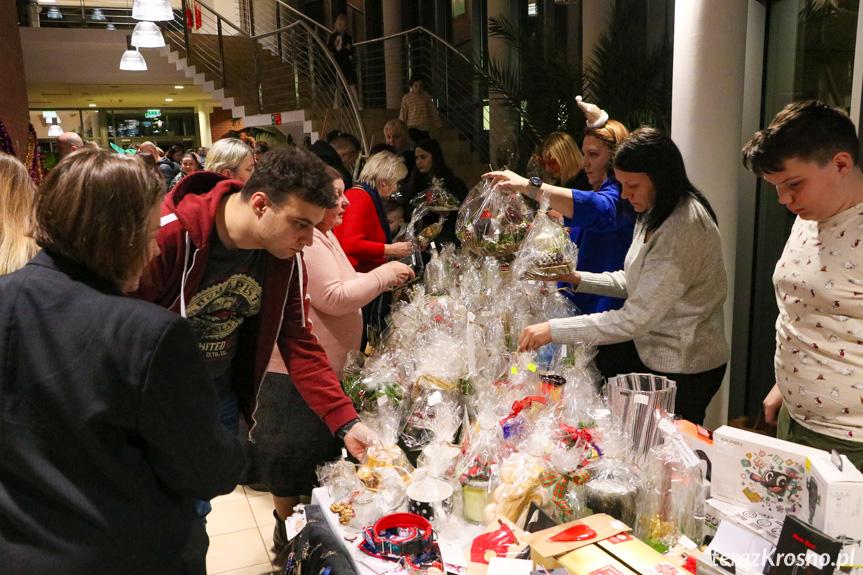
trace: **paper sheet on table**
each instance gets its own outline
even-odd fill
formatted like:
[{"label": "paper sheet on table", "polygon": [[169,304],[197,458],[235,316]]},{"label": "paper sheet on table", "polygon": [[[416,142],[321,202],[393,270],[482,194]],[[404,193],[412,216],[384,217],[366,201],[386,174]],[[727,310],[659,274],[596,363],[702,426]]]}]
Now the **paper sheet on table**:
[{"label": "paper sheet on table", "polygon": [[390,575],[399,575],[405,572],[399,565],[393,562],[384,560],[369,556],[356,557],[356,562],[369,569],[377,575],[381,575],[385,574]]},{"label": "paper sheet on table", "polygon": [[444,563],[461,567],[467,567],[468,563],[462,552],[462,550],[455,542],[438,540],[438,544],[442,559]]},{"label": "paper sheet on table", "polygon": [[529,560],[506,558],[496,557],[492,557],[489,561],[487,575],[530,575],[533,568],[533,562]]},{"label": "paper sheet on table", "polygon": [[721,521],[715,536],[704,554],[705,559],[709,560],[713,551],[733,561],[739,573],[744,570],[762,574],[766,562],[773,552],[774,546],[768,541],[746,529],[740,527],[729,521]]}]

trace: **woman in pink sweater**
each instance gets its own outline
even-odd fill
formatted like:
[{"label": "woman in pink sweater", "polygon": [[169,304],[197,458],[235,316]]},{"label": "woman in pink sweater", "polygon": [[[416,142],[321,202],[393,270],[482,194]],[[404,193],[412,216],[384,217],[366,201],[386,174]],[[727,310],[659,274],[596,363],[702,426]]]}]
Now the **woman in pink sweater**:
[{"label": "woman in pink sweater", "polygon": [[310,319],[313,323],[313,331],[324,349],[336,374],[341,377],[348,352],[359,349],[363,326],[361,308],[388,288],[402,284],[414,277],[413,269],[398,261],[391,261],[381,265],[366,273],[356,272],[332,231],[333,227],[341,224],[346,209],[350,204],[344,193],[344,182],[335,176],[333,183],[339,197],[340,206],[326,211],[323,221],[314,230],[314,244],[304,250],[308,276],[308,293],[311,299]]},{"label": "woman in pink sweater", "polygon": [[[249,481],[262,483],[273,495],[277,523],[274,529],[274,547],[278,555],[287,546],[284,519],[291,515],[301,496],[309,494],[316,483],[315,469],[321,464],[338,457],[341,443],[315,415],[297,391],[288,373],[277,348],[271,358],[265,381],[262,385],[257,414],[256,445],[250,449],[251,469]],[[367,273],[356,272],[332,232],[333,227],[340,224],[349,202],[344,195],[345,186],[340,174],[328,167],[338,198],[337,207],[326,210],[324,218],[314,231],[314,244],[303,250],[308,276],[307,294],[310,299],[309,321],[335,372],[341,378],[348,351],[359,349],[363,324],[361,308],[389,287],[399,285],[414,277],[413,269],[395,260],[384,264]]]}]

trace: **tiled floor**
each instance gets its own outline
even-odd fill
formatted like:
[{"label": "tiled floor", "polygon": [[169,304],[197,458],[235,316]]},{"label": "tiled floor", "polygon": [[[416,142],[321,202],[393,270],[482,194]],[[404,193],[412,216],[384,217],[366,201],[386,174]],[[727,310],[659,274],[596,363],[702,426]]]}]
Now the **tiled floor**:
[{"label": "tiled floor", "polygon": [[271,562],[274,556],[271,550],[274,524],[272,496],[268,493],[263,493],[239,486],[231,493],[212,500],[213,511],[208,515],[207,529],[210,539],[209,551],[207,557],[207,569],[209,575],[260,575],[274,573],[275,569]]}]

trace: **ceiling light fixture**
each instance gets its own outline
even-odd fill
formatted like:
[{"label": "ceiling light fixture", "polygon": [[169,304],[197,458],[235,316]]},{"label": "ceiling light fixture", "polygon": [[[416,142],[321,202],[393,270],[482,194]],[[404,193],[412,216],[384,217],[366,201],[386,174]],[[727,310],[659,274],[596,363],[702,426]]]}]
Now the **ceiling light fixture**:
[{"label": "ceiling light fixture", "polygon": [[62,128],[57,124],[52,124],[48,130],[47,137],[59,137],[64,133]]},{"label": "ceiling light fixture", "polygon": [[135,71],[146,71],[147,67],[146,62],[138,50],[133,48],[131,44],[131,37],[127,35],[127,49],[123,54],[120,63],[120,70]]},{"label": "ceiling light fixture", "polygon": [[58,20],[63,19],[63,15],[57,7],[51,7],[46,15],[47,19]]},{"label": "ceiling light fixture", "polygon": [[101,8],[94,8],[91,16],[91,20],[96,21],[106,21],[106,17],[103,13]]},{"label": "ceiling light fixture", "polygon": [[106,27],[107,30],[116,30],[116,28],[114,24],[113,23],[109,23]]},{"label": "ceiling light fixture", "polygon": [[89,107],[97,107],[97,104],[89,104]]},{"label": "ceiling light fixture", "polygon": [[180,85],[175,85],[174,88],[177,89],[184,89],[184,86]]},{"label": "ceiling light fixture", "polygon": [[173,100],[173,98],[166,98],[165,101],[168,102],[172,102]]},{"label": "ceiling light fixture", "polygon": [[134,0],[132,16],[135,20],[158,21],[169,21],[173,20],[174,16],[169,0]]},{"label": "ceiling light fixture", "polygon": [[131,38],[131,44],[139,48],[157,48],[165,46],[165,41],[159,28],[154,22],[148,21],[141,21],[134,28]]}]

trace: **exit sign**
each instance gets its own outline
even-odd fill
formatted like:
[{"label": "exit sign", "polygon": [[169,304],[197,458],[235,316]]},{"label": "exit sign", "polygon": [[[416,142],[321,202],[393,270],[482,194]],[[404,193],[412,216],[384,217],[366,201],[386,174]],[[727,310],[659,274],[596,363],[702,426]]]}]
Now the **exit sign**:
[{"label": "exit sign", "polygon": [[160,109],[148,109],[145,114],[146,119],[147,118],[155,118],[160,117],[161,113]]}]

